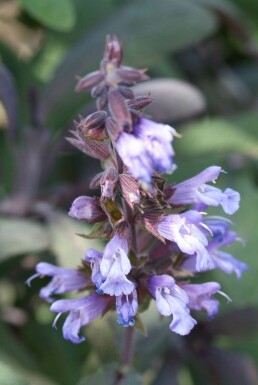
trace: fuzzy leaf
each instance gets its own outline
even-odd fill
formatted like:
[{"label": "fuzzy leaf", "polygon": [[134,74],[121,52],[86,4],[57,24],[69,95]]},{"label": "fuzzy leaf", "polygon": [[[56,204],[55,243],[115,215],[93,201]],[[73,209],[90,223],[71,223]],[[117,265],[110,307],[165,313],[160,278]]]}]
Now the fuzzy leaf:
[{"label": "fuzzy leaf", "polygon": [[52,220],[49,224],[48,227],[50,239],[50,247],[57,257],[60,266],[65,267],[77,267],[84,255],[88,247],[96,247],[96,241],[92,242],[91,240],[86,241],[77,235],[77,233],[82,233],[89,227],[72,219],[61,213],[55,213]]},{"label": "fuzzy leaf", "polygon": [[243,131],[240,127],[225,120],[219,119],[207,119],[186,125],[183,131],[183,140],[179,141],[175,144],[176,150],[180,153],[186,152],[186,148],[189,155],[203,155],[212,153],[218,153],[218,152],[226,154],[229,152],[238,152],[258,160],[258,140],[255,141],[252,135],[247,131]]},{"label": "fuzzy leaf", "polygon": [[46,229],[40,224],[35,221],[26,219],[0,218],[0,259],[3,259],[14,256],[27,253],[34,253],[39,252],[45,250],[49,247],[49,238]]},{"label": "fuzzy leaf", "polygon": [[71,30],[75,23],[75,10],[72,1],[68,0],[20,0],[22,7],[33,17],[34,17],[44,25],[53,29],[61,31],[66,31]]},{"label": "fuzzy leaf", "polygon": [[146,95],[150,94],[154,99],[154,102],[150,106],[146,107],[145,112],[149,114],[154,120],[166,123],[171,123],[188,119],[203,112],[206,107],[206,103],[204,97],[199,89],[184,81],[163,78],[161,79],[155,79],[137,85],[134,88],[136,95]]}]

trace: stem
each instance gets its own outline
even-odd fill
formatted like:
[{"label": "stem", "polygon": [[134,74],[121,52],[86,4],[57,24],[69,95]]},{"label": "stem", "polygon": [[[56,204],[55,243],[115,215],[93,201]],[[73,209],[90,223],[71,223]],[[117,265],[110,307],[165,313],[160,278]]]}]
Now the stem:
[{"label": "stem", "polygon": [[130,366],[132,361],[133,356],[134,344],[134,327],[130,326],[127,328],[126,328],[124,336],[124,340],[122,354],[122,366]]},{"label": "stem", "polygon": [[120,370],[117,374],[116,380],[114,385],[119,385],[124,378],[126,374],[127,370],[131,365],[133,356],[134,344],[134,327],[129,326],[129,327],[125,329],[121,355],[121,366]]},{"label": "stem", "polygon": [[123,198],[123,203],[127,221],[130,227],[131,237],[132,248],[136,255],[136,256],[138,255],[138,251],[135,227],[134,218],[134,216],[131,208]]}]

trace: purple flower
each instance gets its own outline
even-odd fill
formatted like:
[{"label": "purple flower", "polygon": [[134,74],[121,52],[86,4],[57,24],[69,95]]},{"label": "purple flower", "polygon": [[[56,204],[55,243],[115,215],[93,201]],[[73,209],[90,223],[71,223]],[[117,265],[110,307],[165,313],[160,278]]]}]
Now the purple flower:
[{"label": "purple flower", "polygon": [[170,326],[170,330],[181,335],[186,335],[190,332],[197,322],[191,317],[188,305],[189,300],[186,292],[175,284],[175,280],[171,277],[167,275],[163,275],[159,276],[154,276],[149,279],[148,284],[148,289],[152,295],[156,300],[156,304],[159,311],[163,316],[173,315],[173,320]]},{"label": "purple flower", "polygon": [[228,274],[235,273],[238,279],[240,279],[243,272],[248,270],[248,265],[241,261],[240,261],[228,253],[220,250],[218,248],[230,246],[230,245],[237,240],[240,240],[235,232],[229,230],[232,223],[221,217],[208,217],[206,221],[213,232],[213,236],[209,242],[207,248],[212,258],[215,267],[218,268]]},{"label": "purple flower", "polygon": [[171,204],[178,205],[195,204],[199,204],[203,203],[207,206],[216,206],[221,205],[226,214],[233,214],[239,209],[240,195],[239,193],[229,188],[227,188],[223,193],[221,189],[206,184],[207,182],[211,182],[216,180],[222,170],[219,166],[213,166],[207,168],[203,171],[197,175],[189,179],[174,186],[175,190],[172,195],[167,201]]},{"label": "purple flower", "polygon": [[220,285],[215,282],[210,282],[202,284],[184,284],[180,287],[187,292],[189,300],[188,306],[191,310],[195,310],[199,311],[203,310],[207,312],[209,318],[213,318],[217,314],[219,307],[219,301],[211,297],[215,294],[220,292]]},{"label": "purple flower", "polygon": [[125,131],[120,134],[116,142],[116,148],[123,162],[134,177],[145,183],[149,183],[154,171],[166,172],[168,173],[172,171],[172,163],[174,152],[171,144],[175,130],[168,125],[160,124],[144,118],[139,118],[132,133],[125,132]]},{"label": "purple flower", "polygon": [[77,198],[76,198],[72,204],[72,205],[68,214],[70,216],[77,219],[82,220],[86,220],[90,223],[94,223],[99,222],[105,219],[106,219],[106,215],[102,209],[101,208],[97,199],[95,198],[90,197],[86,196],[81,196]]},{"label": "purple flower", "polygon": [[132,294],[126,295],[123,294],[117,297],[116,298],[116,310],[118,315],[118,319],[117,320],[118,324],[123,326],[125,327],[132,326],[136,323],[135,322],[134,318],[136,314],[138,309],[138,305],[137,294],[136,290],[133,290]]},{"label": "purple flower", "polygon": [[89,281],[83,273],[77,270],[73,269],[69,269],[58,267],[48,263],[42,262],[36,265],[36,269],[37,273],[35,274],[26,281],[27,284],[30,285],[31,280],[37,277],[44,276],[48,276],[53,277],[49,284],[40,290],[40,296],[51,303],[54,300],[50,297],[54,294],[61,294],[74,291],[80,290],[86,287],[86,286]]},{"label": "purple flower", "polygon": [[207,227],[202,222],[203,219],[201,213],[191,210],[182,214],[178,214],[165,216],[157,226],[157,230],[161,236],[176,243],[179,249],[184,253],[191,255],[196,254],[196,267],[197,271],[202,271],[212,269],[214,264],[206,248],[208,241],[201,228]]},{"label": "purple flower", "polygon": [[122,257],[124,260],[123,272],[126,274],[130,272],[131,266],[130,262],[127,256],[129,250],[128,239],[122,236],[117,232],[115,234],[107,244],[104,250],[103,257],[101,264],[101,272],[104,277],[107,277],[109,271],[114,260],[117,256],[117,253],[122,255]]},{"label": "purple flower", "polygon": [[58,313],[53,326],[55,326],[57,320],[61,314],[66,312],[70,312],[63,326],[63,335],[65,339],[69,340],[74,343],[79,343],[85,340],[85,338],[79,335],[80,328],[91,322],[99,316],[103,314],[111,304],[111,298],[104,296],[100,296],[96,294],[93,294],[86,297],[81,298],[77,299],[72,299],[58,300],[52,304],[50,310],[54,312]]},{"label": "purple flower", "polygon": [[125,273],[122,272],[126,270],[125,269],[124,262],[127,263],[125,256],[129,260],[127,256],[122,254],[124,253],[119,251],[114,259],[108,274],[105,281],[99,288],[103,292],[112,296],[119,296],[123,294],[127,295],[131,293],[136,285],[129,280],[128,280]]},{"label": "purple flower", "polygon": [[[207,245],[207,250],[214,264],[214,267],[219,269],[223,271],[228,274],[235,273],[238,279],[241,278],[242,273],[248,269],[248,265],[241,261],[240,261],[228,253],[218,249],[222,247],[226,247],[230,245],[237,240],[242,241],[238,237],[236,233],[229,230],[233,223],[227,219],[222,217],[211,216],[204,218],[204,224],[212,231],[212,236]],[[187,258],[181,265],[182,268],[192,272],[197,272],[196,263],[197,255],[192,255]],[[208,231],[204,229],[204,233],[206,231],[208,236]]]},{"label": "purple flower", "polygon": [[97,289],[97,293],[98,291],[100,286],[105,280],[102,275],[100,269],[100,264],[102,260],[103,255],[104,254],[92,248],[91,248],[87,250],[87,251],[84,258],[86,261],[90,263],[92,272],[91,276],[92,282],[96,285]]},{"label": "purple flower", "polygon": [[102,259],[100,265],[100,271],[103,277],[104,281],[99,288],[103,292],[112,296],[119,296],[123,294],[128,295],[133,291],[135,285],[127,279],[126,275],[130,272],[131,268],[131,264],[129,259],[127,255],[129,248],[128,244],[128,240],[117,232],[114,236],[108,243],[105,248]]}]

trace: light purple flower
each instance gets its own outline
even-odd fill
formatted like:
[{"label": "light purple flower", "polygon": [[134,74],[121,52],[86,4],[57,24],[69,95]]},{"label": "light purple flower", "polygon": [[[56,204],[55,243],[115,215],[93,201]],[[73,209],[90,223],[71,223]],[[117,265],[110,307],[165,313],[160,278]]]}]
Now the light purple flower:
[{"label": "light purple flower", "polygon": [[80,290],[86,287],[86,286],[89,281],[83,273],[77,270],[73,269],[69,269],[58,267],[54,265],[44,262],[42,262],[36,265],[36,269],[37,273],[35,274],[26,281],[27,284],[30,285],[31,280],[37,277],[44,276],[48,276],[53,277],[49,284],[40,290],[40,297],[41,297],[50,302],[54,300],[50,297],[54,294],[61,294],[74,291]]},{"label": "light purple flower", "polygon": [[[230,227],[234,224],[226,218],[213,216],[208,217],[204,218],[204,224],[212,231],[212,236],[207,245],[207,250],[214,264],[214,267],[219,269],[223,271],[228,274],[235,273],[238,279],[240,279],[243,272],[249,269],[248,265],[241,261],[240,261],[228,253],[220,250],[221,247],[225,247],[230,246],[233,242],[238,241],[242,241],[234,231],[230,231]],[[196,264],[197,255],[191,255],[182,262],[181,268],[185,269],[194,273],[197,271]],[[208,231],[204,229],[204,233],[206,231],[208,236]]]},{"label": "light purple flower", "polygon": [[160,276],[154,276],[149,279],[148,284],[148,289],[152,295],[156,300],[156,304],[159,312],[164,316],[168,316],[173,315],[173,319],[170,325],[170,330],[181,335],[186,335],[190,332],[197,322],[191,317],[190,312],[188,306],[189,299],[187,293],[177,285],[175,284],[175,280],[171,277],[167,275],[162,275]]},{"label": "light purple flower", "polygon": [[211,297],[215,294],[219,292],[221,287],[218,283],[214,282],[208,282],[201,284],[184,284],[180,287],[187,292],[189,300],[188,306],[191,310],[195,310],[199,311],[203,310],[207,312],[209,318],[213,318],[217,313],[219,309],[219,301]]},{"label": "light purple flower", "polygon": [[130,272],[131,268],[131,264],[129,259],[127,255],[129,249],[128,240],[117,233],[115,233],[114,237],[109,241],[104,250],[103,256],[102,260],[100,264],[100,271],[102,275],[105,280],[101,285],[99,289],[105,293],[111,295],[119,296],[123,294],[128,295],[133,291],[135,285],[131,281],[127,279],[126,275]]},{"label": "light purple flower", "polygon": [[96,294],[93,294],[86,297],[81,298],[77,299],[66,299],[57,301],[52,304],[50,310],[58,314],[54,322],[53,326],[55,326],[57,320],[61,314],[66,312],[70,312],[63,326],[63,335],[65,339],[69,340],[74,343],[79,343],[85,340],[85,338],[79,335],[80,328],[91,322],[99,316],[103,314],[106,309],[111,305],[112,301],[110,297],[104,296],[100,296]]},{"label": "light purple flower", "polygon": [[172,164],[174,153],[173,149],[171,145],[175,131],[172,127],[154,122],[145,118],[139,118],[132,133],[122,132],[116,142],[116,148],[123,162],[134,177],[142,182],[149,183],[154,171],[164,172],[168,173],[172,171]]},{"label": "light purple flower", "polygon": [[172,195],[167,201],[171,204],[177,205],[194,204],[199,204],[203,203],[207,206],[217,206],[221,205],[225,213],[232,215],[239,209],[240,195],[239,193],[229,188],[227,188],[223,193],[221,189],[206,184],[207,182],[211,182],[216,180],[222,170],[219,166],[212,166],[207,168],[203,171],[197,175],[189,179],[174,186],[175,190]]},{"label": "light purple flower", "polygon": [[208,241],[201,229],[205,227],[201,213],[191,210],[182,214],[178,214],[165,216],[157,226],[157,230],[161,236],[176,243],[179,249],[184,253],[191,255],[196,254],[196,267],[197,271],[203,271],[213,269],[214,264],[206,248]]},{"label": "light purple flower", "polygon": [[106,219],[106,215],[102,209],[101,208],[97,199],[87,196],[81,196],[77,198],[76,198],[72,204],[72,205],[68,214],[70,216],[77,219],[82,220],[87,220],[89,224],[90,223],[94,223],[102,221]]},{"label": "light purple flower", "polygon": [[135,322],[134,318],[137,312],[138,308],[138,304],[137,293],[135,289],[131,294],[127,295],[123,294],[117,297],[116,298],[116,310],[118,315],[118,319],[117,320],[118,324],[123,326],[125,327],[132,326],[136,323]]},{"label": "light purple flower", "polygon": [[89,248],[86,253],[84,258],[86,261],[90,263],[91,268],[92,272],[91,276],[92,282],[96,285],[97,289],[98,293],[100,285],[105,281],[105,280],[102,275],[100,269],[100,264],[102,260],[104,254],[92,248]]},{"label": "light purple flower", "polygon": [[228,274],[235,273],[238,279],[240,279],[243,272],[248,270],[248,265],[232,256],[232,255],[224,251],[218,249],[229,246],[236,241],[241,241],[236,233],[230,230],[230,226],[233,224],[223,218],[219,217],[211,217],[207,218],[207,222],[213,233],[213,236],[209,242],[207,248],[216,268],[218,268]]}]

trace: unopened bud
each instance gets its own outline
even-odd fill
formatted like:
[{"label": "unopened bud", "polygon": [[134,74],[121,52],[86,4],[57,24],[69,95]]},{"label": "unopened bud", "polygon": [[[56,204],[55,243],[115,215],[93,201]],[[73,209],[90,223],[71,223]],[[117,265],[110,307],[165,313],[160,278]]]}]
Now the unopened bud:
[{"label": "unopened bud", "polygon": [[150,78],[145,74],[145,70],[140,70],[130,67],[123,66],[119,68],[118,68],[116,72],[123,82],[128,83],[128,85],[132,85],[142,81],[148,80]]},{"label": "unopened bud", "polygon": [[117,88],[120,93],[127,99],[134,99],[134,97],[135,97],[133,92],[130,88],[123,86],[118,86]]},{"label": "unopened bud", "polygon": [[72,217],[81,220],[85,220],[89,222],[87,223],[94,223],[102,221],[106,219],[106,215],[102,209],[97,198],[93,198],[88,196],[81,196],[77,198],[76,198],[72,204],[71,208],[68,214],[68,215]]},{"label": "unopened bud", "polygon": [[134,204],[139,203],[140,201],[140,197],[139,184],[134,178],[129,175],[124,174],[120,174],[122,175],[119,175],[119,182],[122,194],[123,197],[131,208],[133,208]]},{"label": "unopened bud", "polygon": [[105,92],[103,92],[98,98],[96,101],[96,105],[98,110],[100,110],[104,109],[107,105],[108,102],[107,97],[107,93]]},{"label": "unopened bud", "polygon": [[101,190],[101,196],[107,198],[113,198],[116,194],[116,190],[118,179],[118,173],[116,169],[114,168],[109,168],[103,175],[100,180]]},{"label": "unopened bud", "polygon": [[108,117],[106,123],[106,128],[110,136],[113,140],[115,140],[117,139],[119,135],[122,130],[122,126],[121,128],[114,119],[110,117]]},{"label": "unopened bud", "polygon": [[85,76],[81,78],[75,88],[75,91],[78,92],[84,91],[88,90],[92,88],[103,81],[105,77],[104,73],[102,73],[99,71],[94,71]]},{"label": "unopened bud", "polygon": [[65,139],[78,149],[87,155],[88,155],[94,158],[102,160],[107,160],[111,155],[111,149],[109,140],[93,140],[89,138],[83,138],[79,135],[77,131],[76,132],[72,132],[75,137],[76,138],[67,138]]},{"label": "unopened bud", "polygon": [[79,122],[76,127],[80,134],[80,135],[83,139],[85,138],[89,138],[97,140],[102,140],[106,138],[105,125],[105,123],[107,115],[105,111],[97,111]]},{"label": "unopened bud", "polygon": [[84,119],[80,121],[78,127],[88,129],[94,129],[102,127],[105,123],[107,115],[108,114],[104,111],[98,111],[91,114]]},{"label": "unopened bud", "polygon": [[101,83],[92,88],[91,95],[94,98],[101,96],[102,93],[105,92],[106,84],[103,82],[101,82]]},{"label": "unopened bud", "polygon": [[108,61],[113,61],[118,65],[120,65],[122,61],[123,57],[123,51],[122,46],[119,42],[116,36],[113,36],[112,38],[109,36],[107,36],[106,41],[106,46],[104,55],[104,59]]},{"label": "unopened bud", "polygon": [[119,129],[120,131],[124,131],[124,130],[128,132],[132,131],[132,126],[131,115],[124,98],[120,93],[120,92],[116,90],[113,90],[108,93],[108,96],[109,108],[112,115],[115,119],[117,123],[120,127]]},{"label": "unopened bud", "polygon": [[139,96],[132,100],[128,100],[127,103],[129,109],[139,111],[145,108],[149,105],[151,104],[154,99],[152,97],[146,96]]}]

